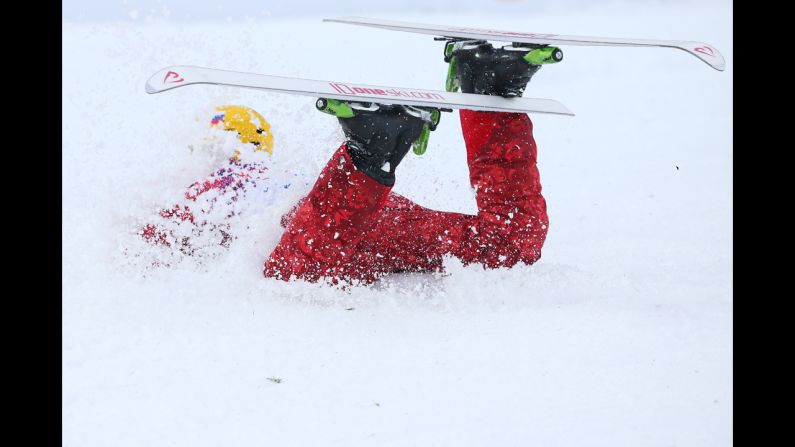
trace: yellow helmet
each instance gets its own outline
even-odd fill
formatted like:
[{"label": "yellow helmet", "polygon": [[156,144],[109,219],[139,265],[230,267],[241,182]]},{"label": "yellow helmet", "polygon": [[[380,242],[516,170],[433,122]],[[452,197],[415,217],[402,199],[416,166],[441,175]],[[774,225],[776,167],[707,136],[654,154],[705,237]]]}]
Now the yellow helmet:
[{"label": "yellow helmet", "polygon": [[[221,128],[227,131],[236,131],[239,139],[242,143],[255,145],[253,152],[264,151],[272,155],[273,141],[273,136],[270,130],[270,124],[265,120],[263,116],[253,109],[243,106],[228,105],[216,107],[216,110],[221,113],[215,115],[211,122],[211,126]],[[233,159],[239,158],[240,151],[236,150]]]}]

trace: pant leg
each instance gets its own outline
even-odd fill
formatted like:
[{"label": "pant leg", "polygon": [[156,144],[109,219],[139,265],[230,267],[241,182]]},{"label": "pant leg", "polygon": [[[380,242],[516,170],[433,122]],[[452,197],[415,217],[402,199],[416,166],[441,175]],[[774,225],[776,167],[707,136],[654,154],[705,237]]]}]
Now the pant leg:
[{"label": "pant leg", "polygon": [[373,268],[377,276],[394,272],[418,272],[443,271],[442,257],[450,253],[455,243],[462,238],[460,232],[477,217],[458,213],[438,211],[425,208],[398,194],[392,193],[388,197],[386,203],[379,213],[373,227],[362,239],[356,248],[356,255],[351,261],[365,263]]},{"label": "pant leg", "polygon": [[358,170],[353,164],[344,143],[335,153],[324,168],[309,194],[300,202],[290,219],[285,222],[286,228],[278,244],[264,265],[263,272],[265,276],[288,280],[294,277],[312,281],[325,277],[336,279],[373,280],[373,274],[368,265],[349,262],[358,244],[377,219],[379,210],[383,207],[391,188],[380,183]]},{"label": "pant leg", "polygon": [[476,189],[477,216],[429,210],[395,194],[390,195],[391,187],[386,187],[355,169],[343,144],[326,166],[312,190],[286,224],[287,229],[265,265],[264,275],[287,280],[294,277],[315,281],[321,277],[372,281],[389,272],[442,270],[441,258],[446,254],[453,254],[466,264],[479,263],[486,267],[510,267],[519,262],[530,264],[539,259],[547,231],[548,221],[536,160],[536,148],[530,119],[525,114],[461,111],[461,121],[466,145],[471,186]]},{"label": "pant leg", "polygon": [[471,185],[476,189],[477,216],[431,210],[420,206],[401,196],[391,193],[375,222],[375,226],[362,239],[357,247],[355,259],[364,262],[381,272],[398,271],[438,271],[442,269],[442,257],[448,253],[460,258],[464,264],[479,263],[486,267],[510,267],[520,262],[531,264],[540,258],[541,250],[547,234],[548,220],[536,160],[536,147],[532,132],[532,123],[527,115],[461,110],[461,120],[466,146]]},{"label": "pant leg", "polygon": [[356,169],[344,144],[331,158],[308,195],[300,201],[280,222],[285,230],[277,246],[266,261],[263,271],[265,276],[285,280],[297,278],[313,282],[326,277],[335,282],[340,280],[371,282],[386,274],[402,271],[437,271],[442,269],[442,256],[448,253],[454,240],[461,239],[457,232],[464,227],[463,223],[476,218],[462,214],[434,211],[420,206],[401,196],[390,192],[391,188],[376,181]]},{"label": "pant leg", "polygon": [[531,264],[538,260],[546,237],[549,223],[537,165],[537,150],[533,134],[532,122],[526,114],[514,113],[479,112],[461,109],[460,116],[466,146],[471,185],[475,189],[478,212],[477,219],[456,246],[453,253],[467,263],[476,262],[488,267],[512,266],[519,262]]}]

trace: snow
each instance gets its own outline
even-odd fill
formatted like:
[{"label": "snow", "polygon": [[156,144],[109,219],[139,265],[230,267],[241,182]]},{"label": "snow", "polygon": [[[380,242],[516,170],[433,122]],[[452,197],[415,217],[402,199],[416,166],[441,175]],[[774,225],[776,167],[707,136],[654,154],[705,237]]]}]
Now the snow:
[{"label": "snow", "polygon": [[[300,181],[277,197],[250,195],[234,228],[238,238],[229,248],[199,260],[185,259],[169,268],[150,267],[158,252],[142,243],[136,232],[164,206],[171,206],[192,182],[205,178],[229,156],[207,127],[216,105],[237,104],[253,107],[269,120],[275,139],[274,156],[260,155],[275,171],[312,181],[342,139],[336,120],[315,110],[313,98],[209,86],[186,87],[157,95],[144,94],[144,81],[163,66],[184,64],[305,78],[442,89],[446,70],[440,45],[429,37],[320,22],[321,16],[198,23],[163,20],[108,23],[63,22],[63,442],[64,446],[217,445],[377,445],[712,446],[732,443],[732,3],[659,2],[612,3],[511,14],[405,13],[379,17],[396,20],[584,35],[698,40],[712,44],[727,58],[727,72],[718,73],[685,52],[668,49],[563,47],[564,61],[539,70],[524,96],[559,99],[576,117],[532,115],[551,227],[542,258],[536,265],[487,271],[449,258],[445,275],[396,275],[370,287],[343,288],[262,278],[260,267],[280,236],[279,218],[310,186]],[[444,114],[424,156],[409,154],[397,170],[396,191],[430,208],[475,212],[457,114]]]}]

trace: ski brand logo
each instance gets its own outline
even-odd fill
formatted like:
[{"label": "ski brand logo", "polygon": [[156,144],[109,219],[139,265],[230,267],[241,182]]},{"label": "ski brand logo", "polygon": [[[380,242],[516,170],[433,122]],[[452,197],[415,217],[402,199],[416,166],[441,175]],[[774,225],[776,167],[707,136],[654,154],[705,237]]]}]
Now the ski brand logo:
[{"label": "ski brand logo", "polygon": [[705,45],[705,46],[698,47],[694,48],[694,51],[710,56],[714,57],[715,56],[714,51],[711,47]]},{"label": "ski brand logo", "polygon": [[182,82],[185,80],[181,77],[176,72],[170,71],[164,76],[163,83],[175,83]]},{"label": "ski brand logo", "polygon": [[532,38],[537,38],[541,39],[550,38],[557,36],[556,34],[531,33],[506,31],[472,28],[452,28],[453,31],[478,33],[499,35],[514,36]]},{"label": "ski brand logo", "polygon": [[393,96],[411,98],[445,100],[443,95],[433,92],[410,90],[394,88],[362,87],[333,82],[329,82],[330,86],[340,93],[350,95],[366,95]]}]

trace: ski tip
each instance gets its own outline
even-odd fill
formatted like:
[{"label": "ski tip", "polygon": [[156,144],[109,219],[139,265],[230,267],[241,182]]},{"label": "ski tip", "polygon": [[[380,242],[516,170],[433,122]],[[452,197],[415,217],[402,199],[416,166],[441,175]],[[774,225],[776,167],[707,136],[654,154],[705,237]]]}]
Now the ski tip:
[{"label": "ski tip", "polygon": [[692,41],[694,42],[687,42],[683,45],[677,46],[679,48],[695,56],[699,59],[704,62],[717,71],[725,71],[726,63],[723,56],[715,47],[705,43]]},{"label": "ski tip", "polygon": [[190,67],[182,66],[171,66],[162,69],[153,74],[147,81],[145,85],[145,89],[146,93],[151,94],[159,93],[165,91],[178,87],[192,83],[190,79],[186,80]]}]

